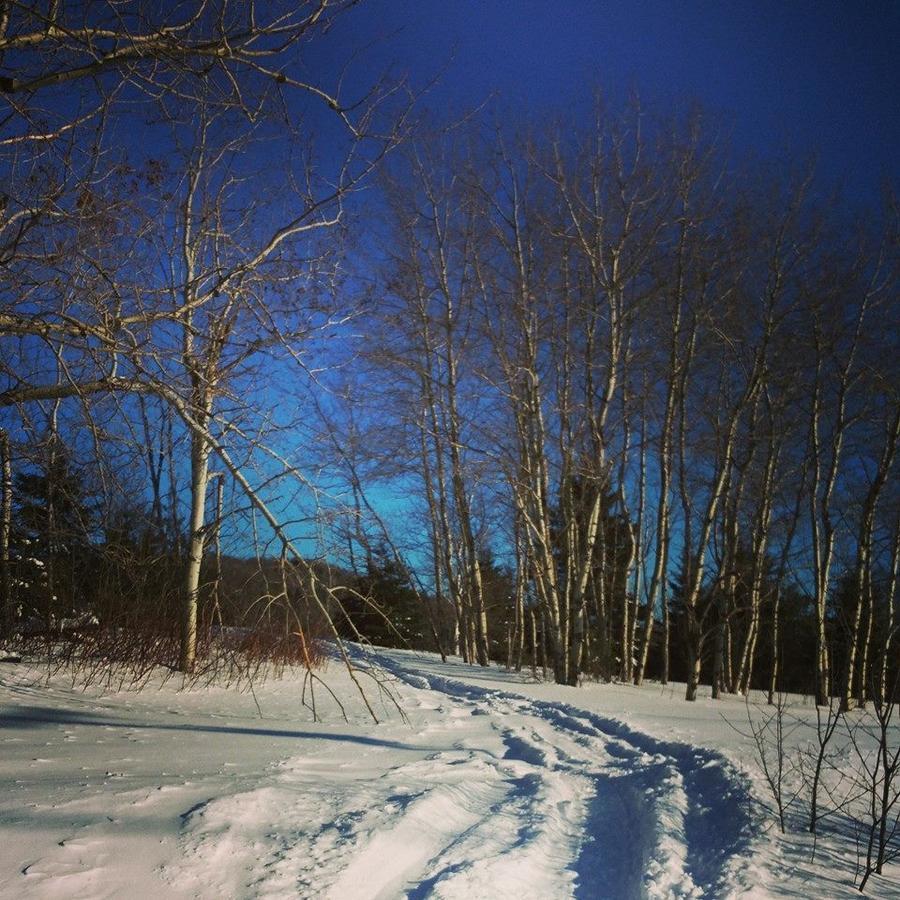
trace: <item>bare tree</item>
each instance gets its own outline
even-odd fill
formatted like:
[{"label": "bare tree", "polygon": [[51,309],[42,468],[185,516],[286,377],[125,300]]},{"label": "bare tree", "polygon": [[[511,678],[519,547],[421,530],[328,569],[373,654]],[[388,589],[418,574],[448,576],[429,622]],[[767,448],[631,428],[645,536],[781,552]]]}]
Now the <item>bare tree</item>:
[{"label": "bare tree", "polygon": [[489,664],[488,626],[480,553],[475,495],[480,485],[472,447],[481,424],[468,414],[476,401],[477,384],[470,373],[479,364],[475,315],[474,247],[478,209],[463,178],[449,170],[452,149],[422,140],[404,157],[402,172],[392,178],[388,188],[397,247],[390,256],[386,278],[387,297],[379,333],[388,337],[367,355],[377,367],[398,379],[390,390],[404,420],[409,421],[415,437],[409,456],[415,459],[427,507],[435,590],[448,593],[456,615],[456,633],[466,660]]},{"label": "bare tree", "polygon": [[[850,738],[859,763],[859,777],[864,793],[867,809],[862,823],[865,845],[865,854],[858,889],[862,893],[873,874],[882,875],[885,864],[900,857],[900,849],[897,839],[900,834],[900,746],[897,742],[894,721],[898,705],[894,697],[877,694],[873,699],[872,721],[869,726],[850,730]],[[870,751],[863,739],[863,734],[874,737],[875,749]]]},{"label": "bare tree", "polygon": [[[233,430],[253,453],[267,451],[223,400],[234,401],[228,385],[264,352],[277,352],[294,361],[315,317],[272,298],[317,269],[310,257],[316,233],[334,228],[343,216],[343,201],[401,136],[404,111],[381,114],[391,90],[379,88],[345,108],[342,98],[298,74],[298,52],[311,41],[320,39],[350,3],[272,4],[265,11],[226,0],[190,4],[165,21],[154,4],[97,2],[79,13],[71,4],[5,4],[0,47],[9,75],[0,71],[0,91],[6,110],[0,141],[7,170],[43,172],[27,191],[8,199],[0,218],[3,253],[21,283],[52,285],[38,303],[20,290],[5,290],[0,316],[0,337],[30,354],[29,365],[15,364],[0,398],[2,408],[73,399],[86,409],[112,396],[155,395],[176,412],[189,436],[191,505],[183,590],[181,668],[190,672],[195,660],[200,572],[207,532],[206,509],[212,435]],[[309,156],[285,169],[281,202],[264,206],[248,192],[247,148],[264,133],[273,140],[272,113],[283,123],[321,108],[342,125],[339,163],[319,172]],[[150,116],[157,139],[183,167],[143,157],[138,168],[112,153],[110,134],[124,122],[130,108]],[[42,377],[41,345],[56,356],[58,375],[51,384]],[[295,128],[278,126],[282,145],[290,152],[297,147]],[[153,491],[159,511],[159,468]]]},{"label": "bare tree", "polygon": [[[841,694],[841,708],[847,711],[851,706],[854,693],[854,682],[857,681],[856,695],[862,703],[866,695],[867,662],[868,648],[874,616],[874,600],[872,586],[872,543],[877,503],[892,467],[900,434],[900,403],[895,403],[895,410],[891,419],[886,426],[881,453],[872,479],[864,499],[860,518],[856,560],[855,584],[857,599],[851,623],[846,671]],[[856,675],[856,664],[861,638],[863,660],[857,680]],[[864,609],[868,619],[864,633],[860,634]]]},{"label": "bare tree", "polygon": [[12,497],[13,491],[11,455],[9,438],[6,430],[0,429],[0,477],[2,477],[2,495],[0,495],[0,615],[2,615],[2,637],[7,640],[12,634],[14,618],[10,549],[12,514]]},{"label": "bare tree", "polygon": [[767,785],[774,805],[774,814],[782,834],[787,833],[787,816],[799,793],[792,785],[793,761],[789,749],[789,738],[798,725],[792,722],[788,714],[789,706],[787,698],[784,694],[778,696],[774,709],[764,711],[752,708],[748,700],[746,706],[747,730],[727,722],[739,734],[752,740],[756,761]]},{"label": "bare tree", "polygon": [[841,465],[845,439],[851,420],[848,410],[848,394],[856,379],[857,373],[854,368],[857,348],[864,324],[868,303],[867,297],[858,305],[855,327],[845,356],[834,363],[835,391],[834,416],[829,439],[824,438],[825,399],[824,395],[826,370],[830,357],[819,317],[814,320],[815,373],[809,413],[811,478],[809,495],[813,550],[813,568],[815,581],[816,639],[816,705],[826,705],[832,688],[826,619],[836,535],[832,500]]},{"label": "bare tree", "polygon": [[[839,704],[832,702],[824,709],[816,705],[816,743],[810,752],[801,755],[800,760],[801,771],[809,792],[809,808],[808,829],[810,833],[816,834],[821,820],[828,816],[834,809],[823,811],[821,803],[821,791],[826,770],[833,764],[830,749],[831,743],[838,726],[842,720],[842,713]],[[804,763],[809,763],[811,771],[805,769]]]}]

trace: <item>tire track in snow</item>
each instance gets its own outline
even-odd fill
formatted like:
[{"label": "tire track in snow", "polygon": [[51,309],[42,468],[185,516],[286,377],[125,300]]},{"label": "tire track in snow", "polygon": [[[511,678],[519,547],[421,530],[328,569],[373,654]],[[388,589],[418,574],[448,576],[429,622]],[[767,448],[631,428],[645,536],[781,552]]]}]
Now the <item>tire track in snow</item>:
[{"label": "tire track in snow", "polygon": [[563,704],[534,701],[535,708],[562,730],[570,729],[591,731],[614,740],[610,746],[611,752],[621,752],[645,768],[643,775],[647,791],[667,780],[680,785],[673,799],[679,812],[669,811],[669,827],[682,832],[685,846],[684,868],[701,897],[720,897],[725,887],[730,863],[740,860],[749,849],[751,829],[747,811],[747,783],[718,752],[676,742],[663,741],[631,729],[618,721]]},{"label": "tire track in snow", "polygon": [[[410,686],[437,690],[501,717],[507,713],[529,716],[537,723],[530,736],[512,735],[505,737],[509,755],[529,764],[589,777],[589,798],[582,819],[583,841],[570,866],[577,878],[574,895],[586,897],[673,897],[716,898],[726,895],[750,851],[750,824],[747,811],[748,784],[718,752],[659,739],[632,729],[618,721],[563,703],[534,700],[510,692],[478,687],[437,674],[409,671],[393,657],[379,657],[380,664]],[[551,758],[554,746],[566,751],[565,757]]]},{"label": "tire track in snow", "polygon": [[419,750],[406,759],[376,740],[365,744],[336,780],[332,757],[312,754],[287,760],[250,789],[214,798],[186,812],[182,836],[185,865],[168,872],[169,878],[198,890],[245,897],[412,898],[560,898],[719,897],[727,895],[733,869],[744,853],[742,784],[720,756],[709,751],[659,740],[572,705],[535,700],[511,692],[472,686],[391,657],[367,658],[418,691],[422,709],[438,711],[420,735]]},{"label": "tire track in snow", "polygon": [[[169,880],[190,881],[190,888],[246,897],[328,897],[342,900],[437,896],[483,896],[483,870],[496,860],[506,860],[520,848],[538,846],[549,857],[560,843],[558,832],[528,825],[538,819],[537,810],[576,800],[548,790],[547,780],[533,776],[532,765],[466,748],[461,741],[457,747],[432,753],[423,759],[394,766],[373,780],[364,773],[335,791],[334,783],[315,787],[298,759],[296,780],[289,764],[266,785],[204,802],[185,814],[184,848],[186,872],[169,871]],[[548,870],[546,884],[535,894],[530,880],[503,879],[491,896],[567,896],[566,855],[559,860],[559,871]],[[568,821],[569,843],[578,837],[579,816]]]}]

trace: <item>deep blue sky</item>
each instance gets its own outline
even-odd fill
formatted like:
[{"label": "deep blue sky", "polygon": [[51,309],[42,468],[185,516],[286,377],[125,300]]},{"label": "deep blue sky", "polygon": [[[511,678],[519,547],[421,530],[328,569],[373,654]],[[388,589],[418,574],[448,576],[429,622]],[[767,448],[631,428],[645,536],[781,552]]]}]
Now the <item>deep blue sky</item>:
[{"label": "deep blue sky", "polygon": [[392,62],[419,84],[439,72],[444,74],[424,104],[439,117],[446,109],[473,107],[495,92],[500,111],[526,111],[532,119],[582,111],[598,86],[616,100],[635,88],[644,102],[661,111],[693,101],[724,117],[736,148],[766,157],[789,154],[800,161],[815,154],[823,181],[843,184],[847,199],[875,200],[883,176],[900,181],[900,2],[861,0],[802,2],[683,0],[614,0],[366,0],[344,20],[338,34],[345,50],[371,44],[363,57],[368,78]]}]

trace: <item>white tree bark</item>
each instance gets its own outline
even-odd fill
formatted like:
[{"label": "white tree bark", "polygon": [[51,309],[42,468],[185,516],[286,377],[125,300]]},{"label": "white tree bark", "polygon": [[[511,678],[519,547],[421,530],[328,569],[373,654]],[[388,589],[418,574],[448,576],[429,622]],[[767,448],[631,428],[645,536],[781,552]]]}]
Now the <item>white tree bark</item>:
[{"label": "white tree bark", "polygon": [[0,637],[7,640],[11,637],[14,626],[14,609],[13,605],[10,548],[11,536],[13,487],[11,455],[9,437],[5,429],[0,428],[0,625],[2,629]]}]

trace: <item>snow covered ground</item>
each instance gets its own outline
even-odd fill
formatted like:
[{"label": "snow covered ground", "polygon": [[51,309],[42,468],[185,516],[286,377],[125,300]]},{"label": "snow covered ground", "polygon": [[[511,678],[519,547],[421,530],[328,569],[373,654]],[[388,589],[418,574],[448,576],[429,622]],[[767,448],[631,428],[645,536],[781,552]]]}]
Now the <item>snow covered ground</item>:
[{"label": "snow covered ground", "polygon": [[[74,689],[63,677],[41,678],[39,670],[19,664],[0,667],[0,898],[174,897],[487,898],[854,897],[855,843],[836,826],[813,843],[800,829],[782,838],[755,799],[767,800],[749,741],[726,723],[746,726],[747,708],[742,700],[682,702],[679,686],[587,685],[578,689],[539,683],[498,669],[479,670],[426,655],[386,650],[376,656],[400,701],[407,720],[370,684],[381,724],[373,725],[342,667],[332,662],[326,680],[347,705],[348,723],[324,691],[318,691],[318,722],[300,702],[300,676],[256,684],[254,694],[218,687],[180,692],[172,680],[137,693]],[[900,868],[894,867],[868,885],[871,897],[900,898]],[[796,701],[790,741],[802,744],[815,713]]]}]

